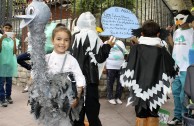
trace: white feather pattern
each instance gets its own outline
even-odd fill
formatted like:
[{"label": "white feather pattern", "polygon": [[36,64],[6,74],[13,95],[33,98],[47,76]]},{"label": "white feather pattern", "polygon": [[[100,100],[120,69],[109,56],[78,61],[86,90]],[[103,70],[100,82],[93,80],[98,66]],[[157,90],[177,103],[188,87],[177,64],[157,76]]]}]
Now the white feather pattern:
[{"label": "white feather pattern", "polygon": [[[123,78],[130,78],[128,77],[132,78],[134,74],[134,70],[127,70],[123,75],[122,73],[121,77],[120,81],[123,87],[124,86],[125,86],[129,88],[132,88],[134,92],[136,95],[136,97],[138,97],[144,100],[145,101],[154,96],[154,93],[156,96],[158,91],[160,91],[161,92],[163,88],[163,91],[162,98],[159,98],[158,96],[158,101],[154,100],[154,103],[150,102],[150,107],[151,111],[152,109],[157,107],[157,105],[160,106],[166,101],[167,101],[167,96],[166,94],[170,92],[171,92],[171,90],[170,86],[168,87],[163,84],[163,80],[167,81],[171,80],[172,78],[168,76],[166,75],[168,74],[163,73],[162,75],[162,80],[158,80],[160,81],[159,82],[159,83],[155,85],[155,88],[154,86],[150,89],[146,90],[148,91],[143,91],[143,89],[138,86],[140,85],[136,83],[136,80],[129,80],[131,81],[125,80],[125,82]],[[132,103],[131,98],[132,97],[129,97],[127,102],[127,106],[128,105]]]}]

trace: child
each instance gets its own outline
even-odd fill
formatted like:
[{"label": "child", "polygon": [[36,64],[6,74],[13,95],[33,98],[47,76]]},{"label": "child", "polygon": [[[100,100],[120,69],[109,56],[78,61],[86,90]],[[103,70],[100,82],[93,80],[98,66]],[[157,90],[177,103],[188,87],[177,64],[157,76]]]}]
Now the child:
[{"label": "child", "polygon": [[[107,94],[108,100],[110,104],[122,104],[121,97],[123,88],[122,87],[120,83],[120,72],[119,74],[120,68],[121,66],[124,61],[125,54],[128,53],[123,42],[119,40],[117,40],[116,39],[115,44],[111,49],[109,55],[109,56],[106,61],[106,65],[107,81]],[[113,85],[115,81],[116,79],[117,81],[117,83],[115,97],[113,97]]]},{"label": "child", "polygon": [[[0,34],[0,70],[0,100],[1,104],[3,107],[7,107],[7,102],[11,104],[13,103],[13,101],[11,97],[12,83],[12,77],[17,76],[17,63],[16,56],[17,48],[16,48],[20,41],[15,38],[15,34],[12,35],[14,36],[8,37],[8,32],[11,32],[12,30],[12,26],[10,23],[6,23],[3,25],[3,29],[4,33],[3,35]],[[4,83],[6,88],[4,90]]]},{"label": "child", "polygon": [[[46,55],[46,60],[48,64],[48,71],[49,73],[54,75],[56,74],[63,73],[72,72],[75,78],[76,83],[77,87],[77,96],[75,100],[71,103],[70,103],[72,108],[74,108],[76,107],[78,103],[80,98],[81,98],[82,90],[85,85],[85,78],[81,70],[77,61],[74,57],[70,55],[68,51],[67,51],[69,47],[71,38],[71,34],[69,30],[63,26],[58,26],[53,30],[52,37],[52,42],[54,46],[54,49],[52,53]],[[70,121],[69,119],[69,123],[70,125]],[[69,126],[68,124],[65,125]],[[68,121],[68,116],[67,119]]]},{"label": "child", "polygon": [[80,120],[74,124],[76,125],[74,126],[84,126],[84,119],[86,113],[86,115],[90,126],[100,126],[102,125],[100,120],[99,117],[100,106],[98,93],[99,75],[98,65],[99,63],[103,63],[108,57],[111,48],[114,44],[112,41],[112,39],[105,44],[103,44],[96,31],[96,23],[95,25],[96,20],[94,16],[89,12],[83,12],[79,17],[77,21],[77,26],[80,30],[79,34],[78,32],[74,34],[75,38],[73,40],[72,51],[72,55],[77,59],[81,69],[86,79],[87,86],[86,87],[85,105],[82,110],[83,110],[80,115]]},{"label": "child", "polygon": [[167,99],[167,94],[170,90],[170,79],[175,76],[176,72],[174,68],[174,61],[163,45],[160,38],[158,37],[160,33],[160,28],[158,24],[152,21],[147,21],[149,22],[144,23],[142,27],[142,33],[141,31],[142,36],[138,39],[139,44],[132,46],[127,62],[127,63],[122,65],[120,80],[122,85],[128,87],[130,91],[128,100],[128,104],[132,103],[135,107],[136,117],[136,126],[159,126],[159,120],[158,111],[160,107]]},{"label": "child", "polygon": [[192,21],[188,21],[191,16],[191,14],[189,10],[181,10],[175,18],[176,24],[177,25],[179,25],[179,28],[174,32],[173,36],[173,40],[174,44],[172,56],[175,61],[179,67],[180,69],[180,74],[177,76],[176,77],[172,84],[172,91],[174,99],[174,118],[170,121],[167,123],[170,125],[175,125],[182,124],[182,115],[187,112],[186,106],[184,104],[185,93],[184,92],[184,86],[185,82],[186,74],[187,69],[190,64],[189,61],[189,51],[194,43],[194,34],[193,28],[190,27],[189,24]]}]

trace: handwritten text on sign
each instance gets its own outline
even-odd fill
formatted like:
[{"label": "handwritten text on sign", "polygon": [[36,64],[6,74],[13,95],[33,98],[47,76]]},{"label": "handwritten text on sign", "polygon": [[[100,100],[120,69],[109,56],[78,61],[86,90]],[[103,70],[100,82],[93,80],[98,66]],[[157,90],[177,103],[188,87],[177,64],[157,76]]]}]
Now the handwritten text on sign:
[{"label": "handwritten text on sign", "polygon": [[112,7],[108,9],[102,14],[101,22],[104,30],[100,35],[105,36],[110,36],[110,35],[114,36],[118,38],[128,38],[132,36],[131,31],[131,29],[135,29],[139,28],[139,25],[137,17],[129,10],[125,8],[117,7]]}]

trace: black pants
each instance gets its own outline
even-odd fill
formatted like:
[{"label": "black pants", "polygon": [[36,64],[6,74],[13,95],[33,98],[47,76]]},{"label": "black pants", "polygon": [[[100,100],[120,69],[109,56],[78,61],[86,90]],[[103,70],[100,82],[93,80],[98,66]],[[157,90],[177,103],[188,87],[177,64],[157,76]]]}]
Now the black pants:
[{"label": "black pants", "polygon": [[80,120],[74,122],[74,126],[84,126],[84,121],[85,113],[87,117],[89,122],[89,126],[102,126],[101,122],[99,118],[100,105],[99,101],[98,88],[97,84],[87,84],[86,89],[86,94],[85,105],[82,110],[80,114]]},{"label": "black pants", "polygon": [[152,111],[148,108],[150,107],[146,108],[148,109],[142,108],[140,110],[138,105],[136,106],[135,107],[136,117],[142,118],[153,117],[160,117],[158,116],[158,112],[160,108],[158,105],[156,109],[152,109]]},{"label": "black pants", "polygon": [[[109,100],[112,99],[117,99],[117,98],[121,99],[123,87],[121,85],[120,81],[120,77],[119,70],[113,69],[107,69],[107,97]],[[116,79],[117,81],[115,96],[113,96],[113,86]]]}]

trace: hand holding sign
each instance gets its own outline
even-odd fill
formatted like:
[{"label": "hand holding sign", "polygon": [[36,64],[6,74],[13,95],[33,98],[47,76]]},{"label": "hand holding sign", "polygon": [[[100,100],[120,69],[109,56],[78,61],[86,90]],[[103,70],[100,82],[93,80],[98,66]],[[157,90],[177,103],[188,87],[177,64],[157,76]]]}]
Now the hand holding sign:
[{"label": "hand holding sign", "polygon": [[114,46],[116,38],[112,36],[111,36],[107,42],[107,44],[109,44],[112,48]]},{"label": "hand holding sign", "polygon": [[102,14],[101,22],[104,30],[104,32],[100,33],[100,35],[105,36],[111,36],[111,35],[118,38],[128,38],[132,36],[131,31],[131,29],[135,29],[139,28],[139,25],[137,17],[129,10],[125,8],[119,7],[112,7],[108,9]]},{"label": "hand holding sign", "polygon": [[6,32],[4,33],[8,36],[7,37],[11,38],[14,37],[14,32]]}]

